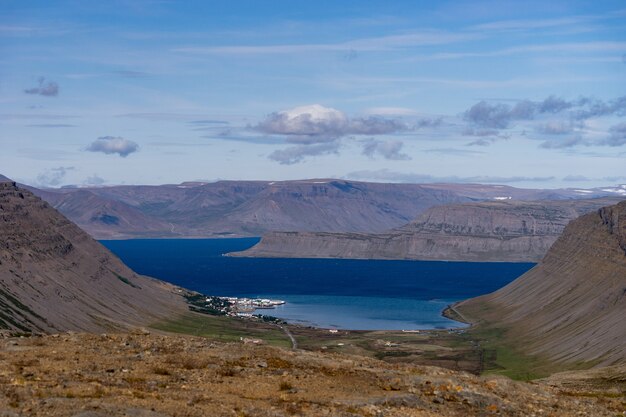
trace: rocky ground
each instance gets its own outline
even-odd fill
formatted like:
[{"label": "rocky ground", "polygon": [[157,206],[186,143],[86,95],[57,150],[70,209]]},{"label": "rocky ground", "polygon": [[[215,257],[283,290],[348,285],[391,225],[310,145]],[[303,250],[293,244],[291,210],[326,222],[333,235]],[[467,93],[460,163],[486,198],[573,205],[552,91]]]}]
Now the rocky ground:
[{"label": "rocky ground", "polygon": [[50,336],[0,339],[0,416],[57,416],[94,417],[117,415],[150,417],[167,416],[486,416],[626,416],[626,399],[620,385],[606,386],[599,390],[591,390],[584,384],[566,384],[573,378],[565,376],[548,382],[530,383],[515,382],[501,377],[482,377],[436,368],[387,363],[359,356],[287,350],[268,346],[239,343],[226,344],[199,337],[161,335],[145,332],[133,334],[84,334],[66,333]]}]

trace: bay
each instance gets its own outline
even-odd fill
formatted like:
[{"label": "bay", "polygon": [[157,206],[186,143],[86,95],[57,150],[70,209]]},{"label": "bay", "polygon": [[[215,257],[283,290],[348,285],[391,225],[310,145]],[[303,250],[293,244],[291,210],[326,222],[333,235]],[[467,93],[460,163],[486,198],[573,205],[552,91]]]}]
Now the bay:
[{"label": "bay", "polygon": [[491,292],[509,283],[532,267],[533,263],[485,263],[416,261],[313,259],[236,258],[223,256],[227,252],[245,250],[258,242],[258,238],[234,239],[145,239],[101,242],[138,273],[161,279],[208,295],[274,298],[286,300],[286,305],[270,310],[261,310],[257,312],[283,318],[291,322],[328,328],[371,330],[405,330],[461,327],[458,323],[441,316],[441,312],[449,303]]}]

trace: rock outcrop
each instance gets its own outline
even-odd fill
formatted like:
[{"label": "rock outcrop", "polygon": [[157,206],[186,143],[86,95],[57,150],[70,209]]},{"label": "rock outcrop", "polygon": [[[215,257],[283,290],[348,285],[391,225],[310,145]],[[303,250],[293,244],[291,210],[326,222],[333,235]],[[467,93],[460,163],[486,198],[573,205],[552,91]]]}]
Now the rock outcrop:
[{"label": "rock outcrop", "polygon": [[626,360],[626,200],[616,205],[603,208],[572,221],[539,264],[509,285],[494,293],[465,301],[455,307],[465,318],[485,328],[499,328],[508,344],[522,349],[526,353],[569,365],[586,363],[598,366],[604,365],[623,364]]},{"label": "rock outcrop", "polygon": [[541,259],[563,230],[569,221],[581,215],[617,201],[617,199],[599,199],[527,202],[504,201],[456,204],[430,208],[416,219],[403,227],[381,234],[289,232],[273,232],[266,234],[258,244],[247,251],[230,254],[234,256],[266,257],[384,259],[446,260],[469,261],[535,262]]},{"label": "rock outcrop", "polygon": [[65,330],[100,331],[146,325],[166,317],[186,311],[186,303],[173,286],[160,281],[137,275],[105,248],[55,210],[50,205],[14,183],[0,181],[0,328],[25,332],[54,332]]}]

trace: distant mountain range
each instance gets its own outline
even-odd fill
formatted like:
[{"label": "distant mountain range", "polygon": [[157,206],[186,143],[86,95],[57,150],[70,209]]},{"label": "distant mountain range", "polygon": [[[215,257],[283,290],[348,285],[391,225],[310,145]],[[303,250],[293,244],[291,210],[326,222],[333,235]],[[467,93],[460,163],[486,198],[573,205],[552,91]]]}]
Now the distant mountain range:
[{"label": "distant mountain range", "polygon": [[512,200],[454,204],[432,207],[411,222],[399,228],[379,234],[355,233],[300,232],[272,232],[265,234],[257,245],[243,252],[229,254],[230,256],[249,257],[324,258],[442,260],[468,261],[538,262],[558,237],[570,220],[601,207],[619,202],[619,197],[592,199],[523,202]]},{"label": "distant mountain range", "polygon": [[511,346],[526,353],[571,366],[580,366],[586,364],[602,366],[624,363],[626,357],[626,201],[583,216],[571,222],[540,263],[528,272],[505,287],[493,293],[460,303],[455,307],[465,318],[483,328],[494,329]]},{"label": "distant mountain range", "polygon": [[30,332],[47,333],[65,330],[98,332],[126,330],[130,327],[145,326],[187,311],[186,302],[175,287],[164,282],[137,275],[105,248],[39,198],[12,182],[0,179],[0,329],[7,329],[14,332]]},{"label": "distant mountain range", "polygon": [[436,206],[476,201],[539,200],[561,200],[626,195],[626,188],[533,190],[496,185],[461,184],[386,184],[327,179],[270,182],[266,181],[222,181],[211,183],[192,182],[175,185],[145,186],[122,186],[46,189],[29,188],[32,192],[44,199],[97,239],[222,237],[259,236],[269,231],[355,232],[378,233],[405,225],[427,209]]}]

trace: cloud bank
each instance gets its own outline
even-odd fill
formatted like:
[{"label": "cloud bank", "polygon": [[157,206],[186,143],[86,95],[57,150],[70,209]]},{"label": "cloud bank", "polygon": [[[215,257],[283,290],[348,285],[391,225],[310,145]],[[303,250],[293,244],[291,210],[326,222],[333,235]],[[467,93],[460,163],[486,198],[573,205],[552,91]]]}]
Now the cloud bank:
[{"label": "cloud bank", "polygon": [[[404,122],[398,120],[372,116],[350,118],[342,112],[333,108],[325,107],[318,104],[296,107],[288,110],[272,113],[251,129],[265,134],[282,136],[287,143],[299,145],[273,152],[269,158],[283,164],[294,164],[302,161],[307,157],[334,153],[338,152],[340,139],[352,135],[367,135],[372,136],[390,134],[406,131],[410,129]],[[399,153],[403,143],[388,143],[379,142],[370,144],[366,154],[370,156],[380,154],[389,159],[405,159],[409,156]]]},{"label": "cloud bank", "polygon": [[551,96],[540,102],[535,102],[528,100],[524,100],[520,101],[513,106],[501,103],[491,104],[485,101],[482,101],[474,105],[464,113],[464,118],[468,121],[480,127],[489,128],[504,129],[508,127],[512,121],[519,120],[530,120],[540,114],[553,113],[557,113],[570,108],[575,105],[555,96]]},{"label": "cloud bank", "polygon": [[[603,131],[597,127],[589,128],[587,123],[598,125],[599,118],[620,118],[626,116],[626,95],[610,100],[601,100],[589,97],[582,97],[572,100],[568,100],[554,96],[550,96],[542,101],[521,100],[513,105],[502,103],[490,103],[484,100],[475,104],[461,115],[467,125],[462,135],[470,136],[489,137],[494,140],[496,136],[508,138],[512,136],[501,132],[516,132],[511,128],[523,129],[521,136],[542,141],[539,147],[546,149],[563,149],[578,146],[606,146],[617,147],[625,144],[623,123]],[[488,140],[476,140],[467,145],[490,145]],[[601,122],[606,125],[607,121]]]}]

